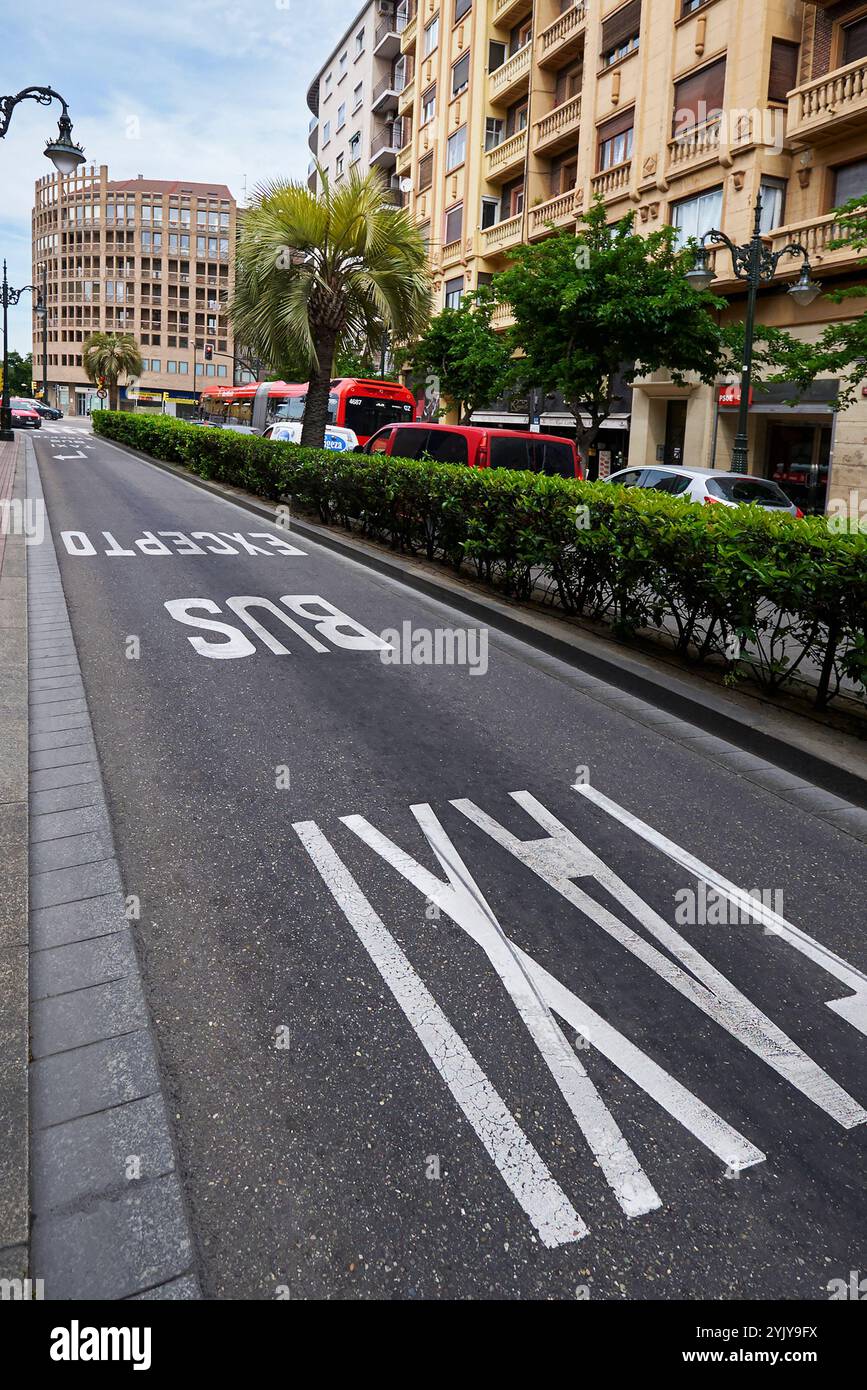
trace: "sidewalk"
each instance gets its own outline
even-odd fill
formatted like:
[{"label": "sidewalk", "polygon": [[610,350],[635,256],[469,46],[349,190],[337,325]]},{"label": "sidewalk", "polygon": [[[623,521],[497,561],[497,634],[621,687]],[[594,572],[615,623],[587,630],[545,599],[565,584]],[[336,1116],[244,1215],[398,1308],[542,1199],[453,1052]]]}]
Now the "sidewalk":
[{"label": "sidewalk", "polygon": [[19,437],[13,442],[0,442],[0,865],[0,1112],[0,1278],[18,1280],[27,1277],[29,1209],[28,1198],[28,798],[28,720],[25,538],[9,502],[25,502],[24,446]]}]

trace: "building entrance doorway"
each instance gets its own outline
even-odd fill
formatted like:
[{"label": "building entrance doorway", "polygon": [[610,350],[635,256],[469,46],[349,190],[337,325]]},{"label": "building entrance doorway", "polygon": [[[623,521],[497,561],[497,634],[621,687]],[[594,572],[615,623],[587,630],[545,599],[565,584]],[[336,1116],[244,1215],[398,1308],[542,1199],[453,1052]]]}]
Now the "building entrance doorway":
[{"label": "building entrance doorway", "polygon": [[807,514],[824,514],[826,505],[831,444],[831,425],[768,423],[765,475],[777,482],[796,505]]}]

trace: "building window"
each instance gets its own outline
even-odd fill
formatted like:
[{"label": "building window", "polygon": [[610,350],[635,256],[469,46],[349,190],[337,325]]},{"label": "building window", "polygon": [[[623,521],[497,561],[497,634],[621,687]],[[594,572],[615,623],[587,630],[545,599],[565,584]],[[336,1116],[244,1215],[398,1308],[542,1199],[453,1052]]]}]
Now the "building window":
[{"label": "building window", "polygon": [[839,206],[855,198],[863,198],[867,193],[867,160],[861,160],[834,169],[834,205]]},{"label": "building window", "polygon": [[761,231],[763,235],[767,235],[777,228],[784,225],[785,219],[785,199],[786,183],[781,180],[762,178],[760,189],[762,203],[761,224]]},{"label": "building window", "polygon": [[459,309],[463,293],[464,283],[463,276],[445,281],[444,292],[444,306],[449,309]]},{"label": "building window", "polygon": [[331,94],[332,82],[333,73],[329,72],[326,76],[324,85],[325,89],[323,100],[328,98]]},{"label": "building window", "polygon": [[502,141],[503,135],[503,119],[495,117],[487,117],[485,125],[485,142],[484,147],[486,151],[493,149]]},{"label": "building window", "polygon": [[843,27],[843,38],[841,52],[841,61],[844,66],[850,63],[867,57],[867,15]]},{"label": "building window", "polygon": [[723,58],[675,83],[674,96],[673,135],[679,137],[694,130],[719,121],[723,112],[726,69],[726,59]]},{"label": "building window", "polygon": [[438,40],[439,16],[436,16],[425,28],[423,42],[423,56],[427,57],[438,47]]},{"label": "building window", "polygon": [[470,9],[472,4],[472,0],[455,0],[454,22],[457,23]]},{"label": "building window", "polygon": [[355,40],[355,53],[356,57],[360,56],[364,50],[364,43],[365,33],[364,29],[362,29],[356,33]]},{"label": "building window", "polygon": [[418,191],[421,192],[431,187],[433,178],[433,153],[430,153],[419,161],[418,170]]},{"label": "building window", "polygon": [[357,132],[350,138],[348,151],[350,165],[356,162],[360,159],[361,153],[361,132]]},{"label": "building window", "polygon": [[468,51],[452,68],[451,92],[453,97],[457,96],[467,88],[469,83],[470,55]]},{"label": "building window", "polygon": [[341,103],[338,107],[336,125],[336,130],[339,131],[345,126],[345,122],[346,110],[345,103]]},{"label": "building window", "polygon": [[681,249],[690,238],[700,239],[706,232],[720,225],[722,214],[722,186],[704,191],[700,194],[673,204],[671,210],[671,222],[676,230],[676,246]]},{"label": "building window", "polygon": [[634,110],[603,124],[598,131],[597,171],[601,172],[625,162],[631,158],[633,144],[634,124]]},{"label": "building window", "polygon": [[447,173],[452,171],[464,163],[466,156],[467,128],[466,124],[449,136],[447,144],[446,169]]},{"label": "building window", "polygon": [[330,142],[331,132],[331,128],[330,121],[326,121],[323,126],[322,131],[323,136],[322,141],[323,149]]},{"label": "building window", "polygon": [[436,110],[436,84],[434,84],[422,94],[421,103],[421,125],[423,126],[434,118]]},{"label": "building window", "polygon": [[342,80],[346,73],[347,69],[347,52],[345,51],[339,56],[338,67],[338,81]]},{"label": "building window", "polygon": [[444,219],[444,244],[447,245],[460,239],[462,235],[463,206],[461,202],[446,212]]},{"label": "building window", "polygon": [[639,35],[641,23],[641,0],[631,0],[602,21],[601,50],[602,62],[606,66],[618,61],[637,49],[639,45]]},{"label": "building window", "polygon": [[773,37],[771,45],[768,97],[771,102],[787,103],[789,91],[797,85],[799,54],[799,44]]},{"label": "building window", "polygon": [[338,179],[342,177],[344,170],[344,154],[341,153],[337,155],[335,163],[335,178]]},{"label": "building window", "polygon": [[483,196],[481,206],[481,220],[480,224],[482,229],[489,228],[497,224],[499,220],[500,204],[499,199]]},{"label": "building window", "polygon": [[353,113],[361,106],[363,98],[363,84],[359,83],[354,89],[353,98]]}]

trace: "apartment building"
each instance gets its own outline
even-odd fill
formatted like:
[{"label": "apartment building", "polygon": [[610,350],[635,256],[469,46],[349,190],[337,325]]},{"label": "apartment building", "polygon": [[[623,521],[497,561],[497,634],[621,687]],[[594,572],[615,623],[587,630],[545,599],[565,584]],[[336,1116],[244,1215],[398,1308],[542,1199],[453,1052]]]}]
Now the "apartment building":
[{"label": "apartment building", "polygon": [[313,192],[322,189],[316,163],[333,184],[337,184],[353,170],[363,174],[373,167],[382,170],[394,201],[400,202],[399,182],[394,173],[397,152],[408,138],[408,129],[398,116],[398,98],[407,82],[410,62],[400,51],[400,33],[406,22],[405,11],[391,0],[374,0],[360,11],[312,82],[306,95],[311,114],[309,141],[312,157],[308,170],[308,184]]},{"label": "apartment building", "polygon": [[[235,201],[226,185],[147,179],[110,180],[106,165],[82,167],[67,177],[54,173],[37,180],[32,218],[33,284],[47,287],[48,326],[47,367],[49,401],[71,415],[84,413],[96,403],[94,384],[87,381],[82,364],[83,343],[95,331],[131,333],[140,347],[144,365],[139,381],[121,390],[121,405],[185,416],[193,414],[197,392],[206,380],[233,382],[234,346],[226,306],[233,286],[237,214]],[[43,340],[41,320],[34,314],[34,379],[43,381]]]}]

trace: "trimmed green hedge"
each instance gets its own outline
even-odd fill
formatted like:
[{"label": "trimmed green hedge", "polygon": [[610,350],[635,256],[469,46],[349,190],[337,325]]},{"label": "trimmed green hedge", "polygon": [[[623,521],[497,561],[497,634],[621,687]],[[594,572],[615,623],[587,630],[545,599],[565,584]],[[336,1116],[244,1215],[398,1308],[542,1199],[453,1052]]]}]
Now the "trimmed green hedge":
[{"label": "trimmed green hedge", "polygon": [[469,562],[479,578],[518,600],[541,595],[570,612],[609,623],[624,638],[643,628],[666,627],[683,657],[698,662],[722,656],[731,676],[748,675],[772,692],[800,677],[817,686],[816,703],[820,707],[837,694],[844,676],[867,690],[867,535],[831,535],[824,518],[795,519],[756,508],[702,507],[658,493],[517,472],[311,449],[163,418],[100,410],[92,415],[95,432],[212,479],[314,512],[324,524],[339,524],[405,552],[459,567]]}]

